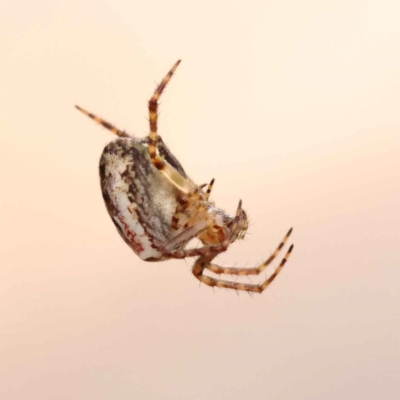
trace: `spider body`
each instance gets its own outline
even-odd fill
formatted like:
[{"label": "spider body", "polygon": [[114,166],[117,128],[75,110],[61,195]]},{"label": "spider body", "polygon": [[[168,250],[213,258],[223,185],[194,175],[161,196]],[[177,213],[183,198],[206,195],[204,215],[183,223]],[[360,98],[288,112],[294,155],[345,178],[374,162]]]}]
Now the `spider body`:
[{"label": "spider body", "polygon": [[[116,134],[118,138],[105,147],[100,160],[100,177],[102,194],[109,214],[122,238],[143,261],[159,261],[175,258],[198,257],[192,269],[194,276],[206,285],[253,292],[262,292],[280,272],[290,255],[293,245],[289,249],[276,270],[269,278],[259,285],[227,281],[206,276],[202,273],[207,269],[217,274],[256,275],[265,269],[275,258],[286,242],[292,230],[288,232],[273,254],[266,261],[256,268],[238,268],[222,267],[210,262],[220,253],[226,251],[230,244],[239,239],[243,239],[248,227],[247,216],[239,203],[234,217],[219,208],[209,199],[214,179],[207,185],[197,185],[190,179],[177,159],[170,151],[157,132],[158,108],[158,99],[178,66],[179,60],[158,86],[149,102],[150,135],[142,139],[137,139],[118,129],[106,121],[76,106],[82,112]],[[185,248],[193,238],[199,239],[204,246],[197,248]]]},{"label": "spider body", "polygon": [[[189,240],[196,236],[205,244],[218,244],[221,240],[221,230],[217,228],[232,223],[233,218],[215,207],[213,203],[205,200],[205,193],[199,192],[197,201],[188,198],[154,166],[150,159],[147,141],[123,137],[115,140],[107,145],[103,151],[100,161],[100,180],[103,197],[109,214],[121,236],[124,240],[140,258],[146,261],[160,261],[169,258],[167,253],[160,250],[164,247],[176,250],[183,250]],[[189,181],[184,169],[169,150],[164,143],[160,142],[165,159]],[[203,225],[203,220],[207,220],[211,228],[198,230],[199,224]],[[174,215],[180,210],[176,219],[175,228],[171,228]],[[202,199],[202,206],[198,206]]]}]

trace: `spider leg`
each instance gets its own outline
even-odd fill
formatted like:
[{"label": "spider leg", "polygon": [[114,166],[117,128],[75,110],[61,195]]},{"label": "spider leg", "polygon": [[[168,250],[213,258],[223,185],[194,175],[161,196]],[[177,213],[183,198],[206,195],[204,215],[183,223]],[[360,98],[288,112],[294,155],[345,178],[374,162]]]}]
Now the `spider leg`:
[{"label": "spider leg", "polygon": [[[230,228],[231,236],[237,235],[236,234],[236,230],[240,220],[242,212],[242,201],[240,198],[236,212],[236,214],[231,227]],[[236,236],[231,241],[232,243],[235,239],[236,241]]]},{"label": "spider leg", "polygon": [[132,137],[125,132],[120,130],[114,126],[110,123],[78,106],[76,104],[75,106],[76,108],[84,114],[115,134],[120,137],[124,138],[128,138]]},{"label": "spider leg", "polygon": [[165,162],[163,158],[157,155],[158,135],[157,127],[158,117],[158,101],[160,97],[173,75],[181,60],[178,60],[171,69],[158,86],[148,103],[150,131],[148,138],[148,147],[150,159],[155,167],[172,183],[180,190],[185,193],[189,192],[191,188],[190,181],[180,174],[177,169],[170,165],[169,163]]},{"label": "spider leg", "polygon": [[[166,162],[176,169],[183,177],[187,178],[187,176],[182,166],[175,156],[172,153],[162,139],[158,134],[157,148],[159,156]],[[149,137],[146,137],[144,140],[147,145],[149,141]]]},{"label": "spider leg", "polygon": [[211,287],[217,287],[251,292],[262,293],[278,275],[284,266],[288,259],[290,255],[294,245],[291,245],[278,267],[270,277],[260,284],[248,284],[212,278],[203,274],[205,268],[207,268],[211,260],[208,258],[203,256],[198,258],[192,268],[192,272],[195,277],[201,282]]},{"label": "spider leg", "polygon": [[209,263],[206,266],[207,269],[217,274],[243,275],[258,275],[276,258],[287,241],[292,232],[293,228],[291,228],[287,233],[279,245],[270,257],[259,266],[254,268],[243,268],[225,267],[219,266],[215,264]]},{"label": "spider leg", "polygon": [[208,185],[207,190],[205,196],[206,201],[208,201],[209,197],[213,187],[215,180],[213,177],[212,179]]}]

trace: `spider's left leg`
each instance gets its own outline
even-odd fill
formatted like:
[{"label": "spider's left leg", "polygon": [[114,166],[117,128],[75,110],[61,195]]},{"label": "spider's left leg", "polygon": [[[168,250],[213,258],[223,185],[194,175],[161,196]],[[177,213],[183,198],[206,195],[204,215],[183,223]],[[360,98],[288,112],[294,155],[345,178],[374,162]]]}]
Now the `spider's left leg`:
[{"label": "spider's left leg", "polygon": [[218,279],[203,275],[204,269],[208,267],[212,258],[208,258],[204,256],[198,258],[192,268],[192,272],[195,277],[200,281],[209,286],[213,287],[217,287],[251,292],[262,293],[270,284],[276,277],[282,269],[287,261],[293,248],[293,244],[289,249],[285,255],[283,259],[275,271],[270,277],[260,284],[249,284]]},{"label": "spider's left leg", "polygon": [[191,188],[190,182],[178,172],[178,170],[168,163],[164,161],[164,159],[157,154],[158,136],[157,126],[158,118],[158,101],[165,88],[173,75],[181,60],[178,60],[157,87],[153,95],[148,103],[150,131],[148,138],[148,147],[150,158],[154,166],[172,183],[179,189],[185,193],[189,192]]},{"label": "spider's left leg", "polygon": [[115,134],[120,137],[125,138],[129,138],[132,136],[128,135],[125,131],[120,130],[110,123],[95,115],[76,105],[75,106],[76,108],[84,114]]},{"label": "spider's left leg", "polygon": [[[258,275],[277,257],[281,250],[283,248],[292,232],[293,228],[291,228],[287,233],[281,242],[277,247],[271,256],[265,261],[257,267],[253,268],[245,268],[225,267],[219,266],[215,264],[209,263],[206,266],[207,269],[217,274],[242,275],[242,276],[249,275]],[[289,249],[289,255],[293,247],[293,244]]]}]

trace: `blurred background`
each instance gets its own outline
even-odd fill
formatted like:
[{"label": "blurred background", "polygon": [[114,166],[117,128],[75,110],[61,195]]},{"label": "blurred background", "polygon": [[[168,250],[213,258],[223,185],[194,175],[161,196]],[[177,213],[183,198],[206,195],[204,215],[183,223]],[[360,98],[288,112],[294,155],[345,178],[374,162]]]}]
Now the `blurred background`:
[{"label": "blurred background", "polygon": [[[5,399],[268,399],[399,399],[400,335],[399,289],[400,273],[400,4],[396,1],[192,0],[2,1],[1,5],[0,210],[1,225],[0,310],[0,398]],[[120,239],[104,207],[98,180],[98,161],[103,148],[114,137],[74,109],[76,103],[141,138],[148,132],[146,104],[157,84],[177,59],[183,60],[161,103],[160,134],[197,184],[216,178],[213,197],[218,206],[233,214],[240,197],[252,223],[246,241],[235,244],[217,260],[222,265],[253,266],[269,256],[289,228],[293,226],[294,253],[276,281],[259,297],[201,286],[190,272],[193,260],[144,263]],[[277,265],[279,260],[257,280],[263,280]]]}]

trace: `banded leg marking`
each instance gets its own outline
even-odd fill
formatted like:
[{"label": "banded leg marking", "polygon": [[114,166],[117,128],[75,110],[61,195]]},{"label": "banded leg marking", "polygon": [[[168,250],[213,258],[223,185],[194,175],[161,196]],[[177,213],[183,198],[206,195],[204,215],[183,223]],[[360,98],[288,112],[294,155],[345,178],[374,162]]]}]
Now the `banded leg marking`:
[{"label": "banded leg marking", "polygon": [[171,69],[161,82],[157,87],[153,95],[148,103],[149,111],[150,134],[149,135],[149,151],[151,159],[155,164],[156,153],[156,149],[158,137],[157,129],[158,115],[158,101],[160,97],[167,85],[171,79],[181,60],[178,60]]},{"label": "banded leg marking", "polygon": [[208,185],[207,190],[205,196],[205,200],[208,201],[210,196],[210,194],[212,190],[215,180],[213,177],[212,179]]},{"label": "banded leg marking", "polygon": [[201,282],[211,287],[217,287],[236,290],[241,291],[245,291],[258,293],[262,293],[272,282],[277,276],[280,272],[286,263],[292,251],[294,246],[292,244],[285,255],[278,267],[270,277],[260,284],[248,284],[237,282],[233,282],[225,280],[217,279],[204,275],[203,274],[204,269],[208,268],[209,260],[205,257],[200,257],[195,263],[192,269],[193,275]]},{"label": "banded leg marking", "polygon": [[132,136],[128,135],[125,131],[120,130],[110,123],[97,116],[96,115],[89,112],[79,106],[75,105],[76,108],[84,114],[115,134],[120,137],[125,138],[129,138]]},{"label": "banded leg marking", "polygon": [[253,268],[245,268],[225,267],[219,266],[215,264],[209,263],[206,266],[207,269],[217,274],[226,274],[243,276],[250,275],[257,275],[261,273],[278,255],[286,243],[292,232],[293,228],[290,229],[285,236],[279,245],[273,253],[267,260],[257,267]]},{"label": "banded leg marking", "polygon": [[185,193],[187,193],[191,190],[190,183],[173,167],[165,162],[163,158],[157,155],[158,133],[157,122],[158,124],[158,101],[181,61],[179,59],[171,69],[158,86],[148,103],[150,132],[148,138],[148,148],[150,157],[153,164],[165,177],[179,189]]}]

